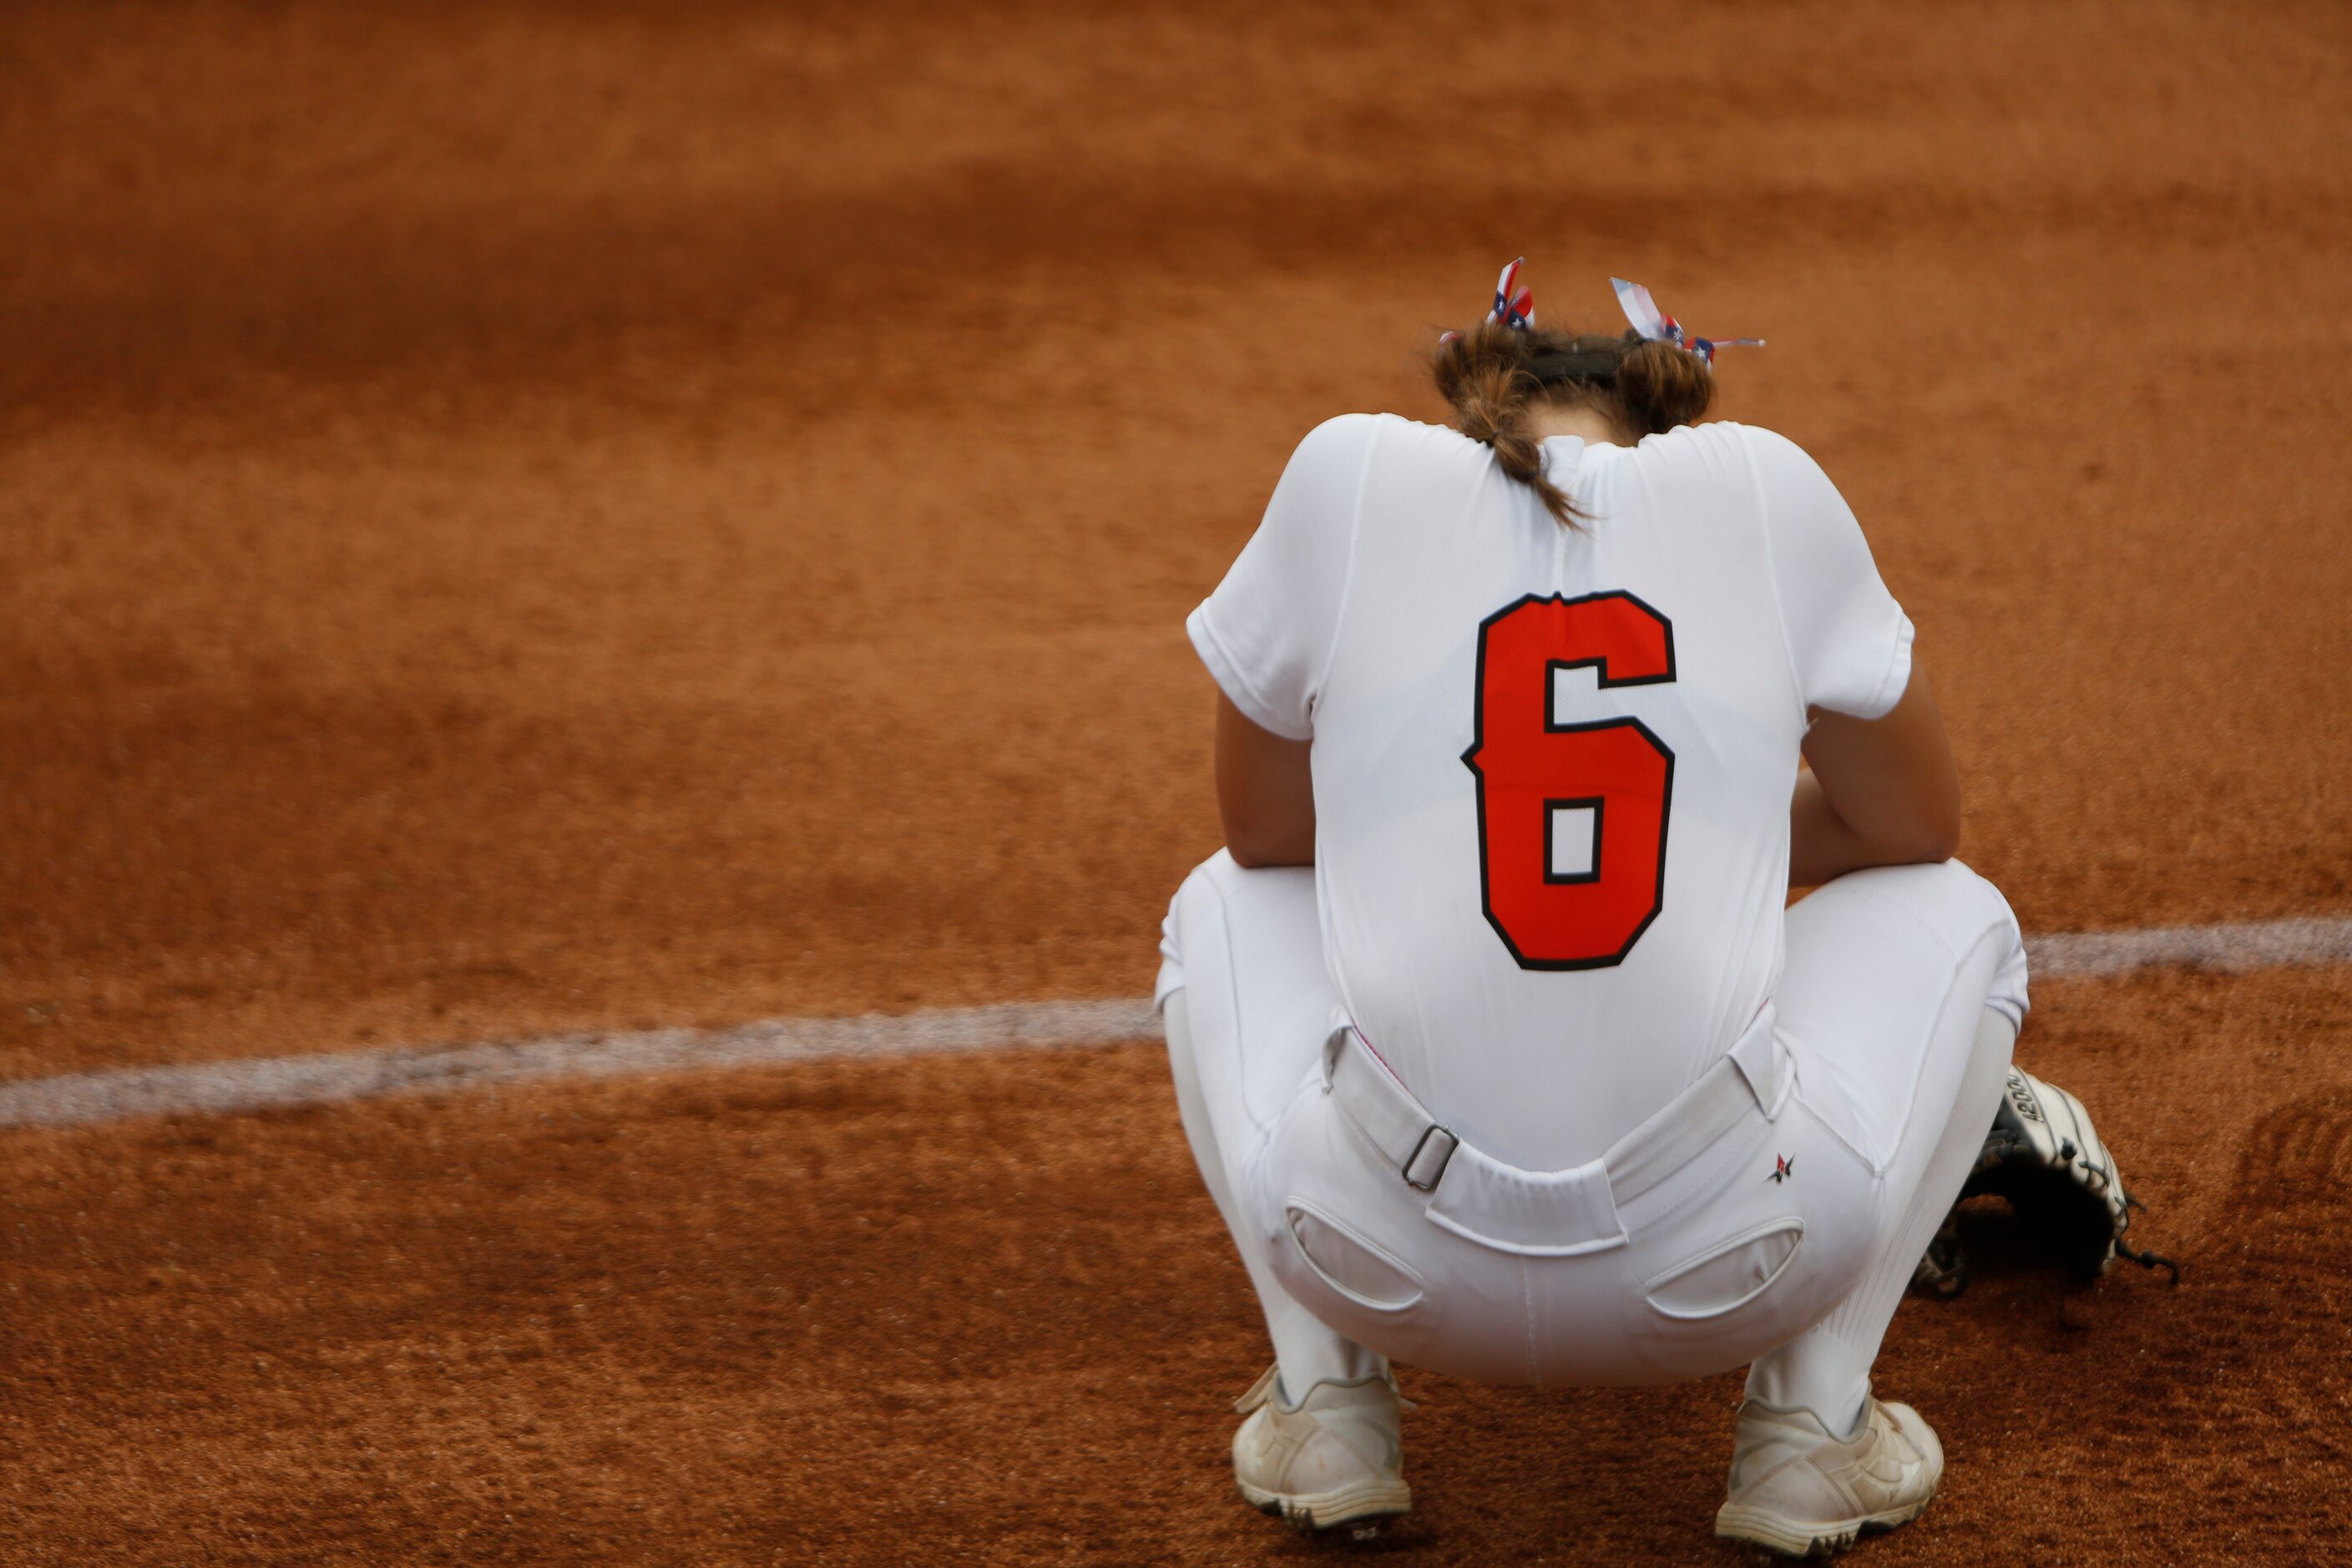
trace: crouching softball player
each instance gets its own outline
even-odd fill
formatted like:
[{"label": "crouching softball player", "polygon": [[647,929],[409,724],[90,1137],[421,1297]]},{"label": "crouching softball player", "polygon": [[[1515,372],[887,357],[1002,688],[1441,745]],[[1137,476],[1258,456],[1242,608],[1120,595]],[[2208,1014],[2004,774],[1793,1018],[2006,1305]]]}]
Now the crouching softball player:
[{"label": "crouching softball player", "polygon": [[[1538,331],[1513,264],[1486,322],[1441,342],[1433,370],[1456,426],[1349,415],[1315,428],[1292,456],[1257,532],[1188,629],[1221,690],[1215,781],[1229,847],[1192,873],[1171,906],[1159,985],[1185,1132],[1262,1301],[1277,1363],[1243,1400],[1233,1462],[1244,1497],[1304,1526],[1355,1525],[1408,1510],[1391,1359],[1474,1379],[1551,1385],[1654,1384],[1749,1368],[1717,1533],[1793,1554],[1832,1550],[1917,1516],[1937,1489],[1944,1456],[1918,1413],[1874,1397],[1870,1369],[1900,1297],[1987,1141],[2028,998],[2021,932],[2000,893],[1957,860],[1958,782],[1907,617],[1882,584],[1855,519],[1819,466],[1786,438],[1731,423],[1705,424],[1716,342],[1687,335],[1633,284],[1617,285],[1635,329],[1618,338]],[[1822,885],[1784,911],[1789,887]]]}]

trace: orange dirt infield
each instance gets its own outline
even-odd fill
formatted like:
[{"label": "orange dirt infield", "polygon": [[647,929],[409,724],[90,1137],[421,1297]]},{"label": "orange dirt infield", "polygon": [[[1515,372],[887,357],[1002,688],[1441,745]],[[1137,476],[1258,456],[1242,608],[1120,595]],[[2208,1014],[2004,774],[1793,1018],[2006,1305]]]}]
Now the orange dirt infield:
[{"label": "orange dirt infield", "polygon": [[[1213,843],[1205,683],[1181,635],[1306,428],[1350,407],[1430,413],[1413,355],[1523,250],[1546,318],[1609,322],[1613,270],[1702,325],[1773,340],[1725,366],[1725,413],[1797,437],[1845,488],[1918,627],[1969,782],[1967,854],[2041,931],[2352,912],[2351,11],[2321,5],[1451,8],[817,5],[18,4],[0,23],[0,1076],[530,1033],[1143,991],[1164,897]],[[1235,1562],[1348,1554],[1292,1538],[1231,1499],[1223,1436],[1264,1352],[1150,1051],[1128,1048],[777,1069],[0,1136],[0,1562]],[[2084,1298],[2020,1268],[1899,1316],[1881,1381],[1938,1424],[1954,1454],[1946,1495],[1874,1562],[2335,1562],[2352,1556],[2352,973],[2319,969],[2048,985],[2019,1054],[2087,1098],[2189,1275],[2175,1293],[2134,1272]],[[1406,1377],[1416,1513],[1371,1551],[1403,1562],[1707,1562],[1733,1387],[1538,1396]]]}]

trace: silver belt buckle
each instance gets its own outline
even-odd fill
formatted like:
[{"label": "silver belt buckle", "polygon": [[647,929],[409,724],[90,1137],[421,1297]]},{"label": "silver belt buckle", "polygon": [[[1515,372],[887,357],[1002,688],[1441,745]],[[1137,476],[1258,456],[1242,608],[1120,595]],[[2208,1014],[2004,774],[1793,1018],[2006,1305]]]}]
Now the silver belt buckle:
[{"label": "silver belt buckle", "polygon": [[[1401,1168],[1401,1173],[1407,1185],[1423,1193],[1433,1193],[1461,1141],[1448,1128],[1432,1123],[1423,1131],[1412,1152]],[[1433,1152],[1431,1146],[1433,1138],[1443,1138],[1443,1148]],[[1426,1180],[1417,1179],[1416,1172],[1427,1166]],[[1424,1161],[1424,1154],[1432,1154],[1432,1160]]]}]

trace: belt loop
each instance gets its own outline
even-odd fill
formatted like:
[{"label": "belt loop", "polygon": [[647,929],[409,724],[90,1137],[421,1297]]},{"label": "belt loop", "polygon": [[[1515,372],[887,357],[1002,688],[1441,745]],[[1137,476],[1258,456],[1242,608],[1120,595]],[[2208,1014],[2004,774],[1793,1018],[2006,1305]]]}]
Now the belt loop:
[{"label": "belt loop", "polygon": [[1434,1194],[1462,1141],[1449,1129],[1433,1121],[1426,1110],[1399,1083],[1358,1029],[1343,1023],[1326,1038],[1322,1062],[1325,1092],[1335,1096],[1341,1110],[1409,1186],[1425,1194]]},{"label": "belt loop", "polygon": [[1323,1091],[1328,1094],[1331,1092],[1339,1057],[1346,1047],[1352,1026],[1341,1025],[1329,1030],[1321,1055],[1321,1070]]},{"label": "belt loop", "polygon": [[1791,1060],[1778,1037],[1775,1008],[1769,1001],[1727,1054],[1768,1121],[1777,1121],[1793,1078]]}]

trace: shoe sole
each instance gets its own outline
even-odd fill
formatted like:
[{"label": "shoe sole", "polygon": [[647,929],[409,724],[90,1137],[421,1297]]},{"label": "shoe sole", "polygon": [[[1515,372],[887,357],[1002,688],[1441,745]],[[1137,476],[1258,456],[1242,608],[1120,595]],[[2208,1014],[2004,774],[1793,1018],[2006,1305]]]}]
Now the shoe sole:
[{"label": "shoe sole", "polygon": [[1406,1482],[1365,1481],[1321,1494],[1281,1494],[1265,1491],[1236,1479],[1243,1499],[1264,1513],[1278,1515],[1300,1531],[1319,1531],[1351,1526],[1362,1531],[1382,1520],[1408,1513],[1412,1497]]},{"label": "shoe sole", "polygon": [[1740,1541],[1790,1557],[1826,1557],[1843,1552],[1864,1537],[1887,1532],[1921,1516],[1932,1499],[1924,1499],[1916,1503],[1874,1514],[1832,1521],[1800,1521],[1767,1511],[1726,1504],[1717,1513],[1715,1532],[1718,1538]]}]

